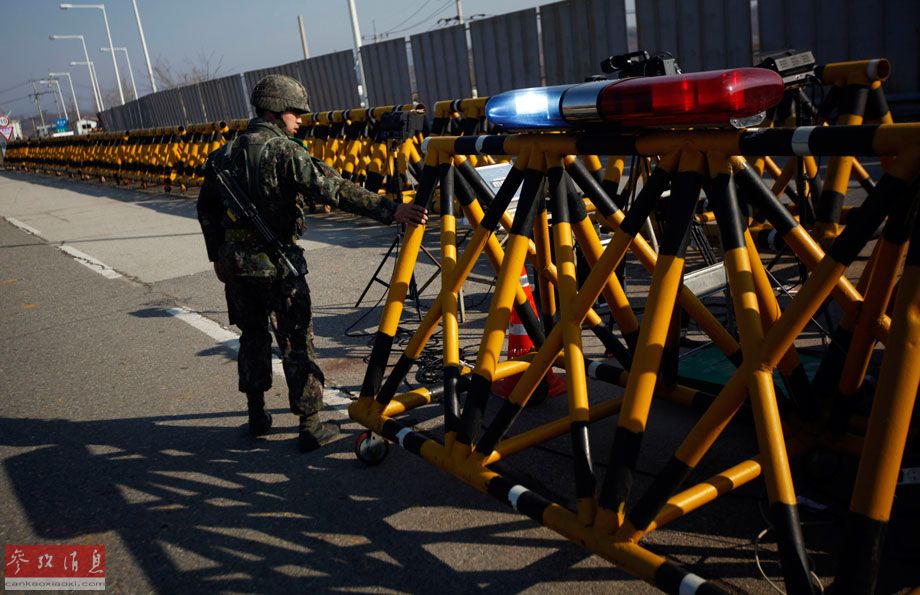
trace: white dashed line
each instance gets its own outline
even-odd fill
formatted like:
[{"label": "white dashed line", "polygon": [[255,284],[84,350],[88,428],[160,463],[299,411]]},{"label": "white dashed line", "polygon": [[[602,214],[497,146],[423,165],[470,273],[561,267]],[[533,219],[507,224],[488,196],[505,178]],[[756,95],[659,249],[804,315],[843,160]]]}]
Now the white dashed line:
[{"label": "white dashed line", "polygon": [[90,269],[109,279],[121,278],[122,275],[107,265],[87,254],[68,245],[63,245],[58,247],[59,250],[73,257],[76,261]]},{"label": "white dashed line", "polygon": [[[173,307],[164,309],[169,314],[179,319],[212,338],[220,344],[235,353],[239,352],[239,334],[225,328],[216,322],[184,307]],[[337,389],[327,387],[324,391],[324,400],[325,408],[338,411],[344,411],[352,402],[346,393]],[[272,354],[272,367],[274,375],[280,378],[284,378],[282,362],[278,355]]]},{"label": "white dashed line", "polygon": [[41,237],[41,233],[34,228],[18,220],[11,217],[4,217],[5,220],[16,227],[34,236]]},{"label": "white dashed line", "polygon": [[[71,246],[65,245],[56,246],[56,248],[72,257],[81,264],[107,278],[111,279],[122,278],[123,276],[112,268],[93,257]],[[23,231],[32,235],[43,239],[40,231],[12,217],[3,217],[6,221]]]},{"label": "white dashed line", "polygon": [[[181,320],[210,337],[229,350],[235,353],[239,353],[239,334],[225,328],[216,322],[192,310],[182,307],[174,307],[163,310],[167,313]],[[76,259],[79,263],[109,279],[122,278],[121,274],[97,259],[71,246],[63,245],[56,248]],[[352,401],[345,392],[333,388],[324,388],[324,402],[327,409],[338,411],[345,411]],[[22,222],[10,217],[3,217],[6,221],[18,228],[41,239],[41,232]],[[284,377],[282,361],[277,355],[273,354],[272,361],[272,369],[275,376]]]}]

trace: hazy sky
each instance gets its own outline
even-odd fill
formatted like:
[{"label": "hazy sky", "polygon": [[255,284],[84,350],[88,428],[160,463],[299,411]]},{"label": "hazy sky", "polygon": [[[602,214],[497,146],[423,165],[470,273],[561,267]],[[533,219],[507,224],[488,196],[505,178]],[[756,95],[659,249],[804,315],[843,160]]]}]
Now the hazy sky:
[{"label": "hazy sky", "polygon": [[[297,60],[303,57],[296,17],[302,14],[311,57],[353,47],[347,0],[137,0],[152,63],[163,58],[177,71],[187,70],[201,55],[212,56],[212,66],[220,62],[220,76]],[[70,61],[84,61],[79,40],[49,40],[49,34],[83,34],[103,88],[114,88],[115,78],[110,56],[98,49],[108,45],[101,11],[97,9],[60,10],[58,0],[0,0],[0,17],[4,26],[0,38],[0,112],[28,116],[36,113],[29,80],[46,78],[48,72],[71,71],[81,111],[93,113],[94,104],[86,66],[70,66]],[[438,28],[438,19],[456,16],[455,0],[356,0],[361,32],[369,44],[375,27],[378,35],[390,32],[388,39]],[[148,94],[150,87],[131,0],[105,0],[114,46],[127,46],[140,96]],[[491,16],[549,3],[549,0],[461,0],[465,18],[482,13]],[[119,63],[126,100],[130,97],[130,80],[120,52]],[[45,111],[57,110],[50,94],[40,97]],[[69,87],[64,83],[65,98],[70,109]]]}]

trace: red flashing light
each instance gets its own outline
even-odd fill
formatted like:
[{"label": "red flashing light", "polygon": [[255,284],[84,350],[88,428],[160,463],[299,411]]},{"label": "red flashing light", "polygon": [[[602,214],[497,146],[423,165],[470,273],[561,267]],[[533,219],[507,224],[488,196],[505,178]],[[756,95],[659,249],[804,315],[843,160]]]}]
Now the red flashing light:
[{"label": "red flashing light", "polygon": [[602,121],[631,126],[689,126],[705,124],[725,123],[732,119],[753,116],[779,103],[784,93],[784,85],[781,77],[775,72],[759,68],[742,68],[657,77],[626,79],[612,83],[601,91],[597,106]]}]

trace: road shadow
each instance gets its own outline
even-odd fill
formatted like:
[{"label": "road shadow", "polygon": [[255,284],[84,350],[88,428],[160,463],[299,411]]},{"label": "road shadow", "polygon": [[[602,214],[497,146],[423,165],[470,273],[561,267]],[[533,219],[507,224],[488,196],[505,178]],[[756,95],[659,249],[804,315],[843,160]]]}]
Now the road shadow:
[{"label": "road shadow", "polygon": [[[625,579],[625,574],[603,563],[573,569],[591,556],[566,540],[530,534],[534,523],[486,501],[467,488],[442,490],[446,477],[423,464],[421,475],[397,463],[368,469],[354,459],[351,440],[343,439],[319,453],[304,456],[293,448],[293,440],[251,440],[238,425],[215,427],[236,413],[83,422],[0,418],[0,445],[32,449],[4,460],[5,473],[36,537],[49,542],[78,542],[83,536],[114,531],[152,586],[159,592],[278,592],[302,589],[419,592],[436,589],[446,592],[522,590],[545,582]],[[139,588],[110,570],[110,584],[128,591]],[[500,563],[485,553],[497,550],[515,554]],[[470,557],[482,569],[469,573]]]}]

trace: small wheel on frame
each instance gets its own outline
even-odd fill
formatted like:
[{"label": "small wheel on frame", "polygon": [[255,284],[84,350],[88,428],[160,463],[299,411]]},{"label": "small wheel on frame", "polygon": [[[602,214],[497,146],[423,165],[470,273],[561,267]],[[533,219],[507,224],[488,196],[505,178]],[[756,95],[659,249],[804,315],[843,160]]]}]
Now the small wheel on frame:
[{"label": "small wheel on frame", "polygon": [[388,442],[380,436],[368,430],[366,430],[358,434],[355,444],[355,455],[364,465],[373,466],[379,464],[386,458],[389,448]]}]

